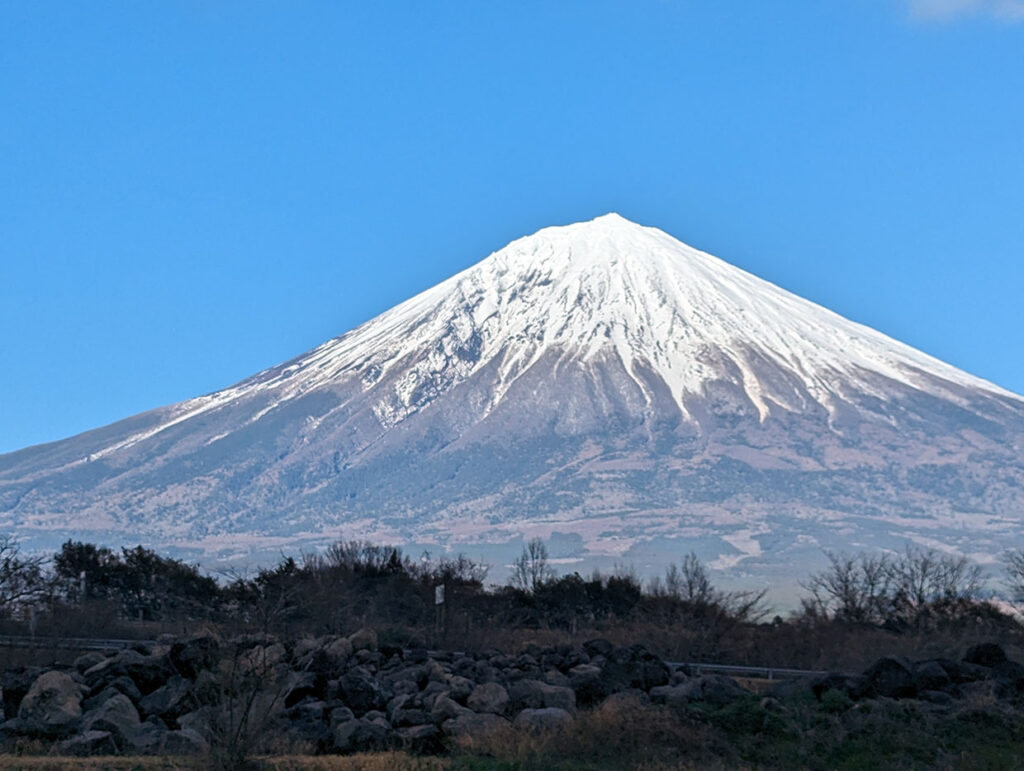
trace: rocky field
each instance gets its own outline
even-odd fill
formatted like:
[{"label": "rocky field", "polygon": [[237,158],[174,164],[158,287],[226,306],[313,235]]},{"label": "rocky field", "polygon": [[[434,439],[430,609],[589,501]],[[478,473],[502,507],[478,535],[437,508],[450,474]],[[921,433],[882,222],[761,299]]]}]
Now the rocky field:
[{"label": "rocky field", "polygon": [[[987,722],[1019,719],[1024,686],[1024,666],[1009,660],[997,644],[970,647],[961,660],[882,658],[859,675],[835,673],[808,679],[757,684],[758,694],[721,675],[698,675],[664,662],[640,646],[618,647],[600,638],[579,646],[525,647],[519,654],[442,652],[378,645],[377,633],[367,629],[351,635],[289,641],[251,635],[228,640],[205,634],[117,651],[83,653],[72,666],[54,669],[26,667],[5,670],[0,678],[4,722],[0,723],[0,741],[7,757],[28,751],[66,756],[182,755],[216,767],[241,767],[253,756],[270,753],[319,755],[394,750],[420,755],[495,754],[495,748],[552,747],[551,738],[578,736],[581,724],[594,728],[596,714],[624,726],[641,719],[661,725],[650,757],[663,755],[685,736],[703,741],[719,762],[742,761],[744,740],[801,734],[799,713],[862,721],[865,715],[920,713],[926,721],[985,714]],[[664,730],[667,718],[690,731],[680,735]],[[695,749],[675,747],[680,759]]]}]

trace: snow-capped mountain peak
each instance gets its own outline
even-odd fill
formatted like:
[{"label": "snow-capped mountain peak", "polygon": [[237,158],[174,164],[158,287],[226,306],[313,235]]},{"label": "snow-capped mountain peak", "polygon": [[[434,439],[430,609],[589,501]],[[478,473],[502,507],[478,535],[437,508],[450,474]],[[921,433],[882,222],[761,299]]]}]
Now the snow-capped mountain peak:
[{"label": "snow-capped mountain peak", "polygon": [[885,399],[878,377],[918,388],[939,389],[952,398],[960,398],[944,384],[1010,394],[868,328],[852,322],[663,233],[611,213],[587,222],[548,228],[515,241],[479,263],[301,358],[224,393],[228,399],[254,388],[280,390],[282,399],[294,397],[349,373],[357,373],[366,389],[387,381],[378,398],[377,415],[390,426],[420,407],[425,388],[435,396],[498,360],[491,408],[497,404],[515,380],[547,354],[588,362],[599,356],[616,355],[641,389],[650,389],[645,378],[634,375],[638,368],[652,371],[666,384],[684,416],[689,398],[702,395],[709,381],[739,377],[742,388],[762,420],[774,410],[806,410],[809,399],[832,412],[843,391],[858,388]]},{"label": "snow-capped mountain peak", "polygon": [[0,457],[0,526],[51,538],[95,538],[119,546],[128,535],[209,550],[313,546],[340,536],[403,543],[518,545],[523,535],[557,538],[570,555],[608,559],[655,553],[655,549],[695,548],[715,565],[784,571],[798,554],[820,555],[820,547],[901,546],[904,539],[992,555],[1021,533],[1020,511],[1024,510],[1024,399],[814,304],[659,231],[610,214],[586,222],[542,229],[341,336],[226,389],[134,417],[70,439]]}]

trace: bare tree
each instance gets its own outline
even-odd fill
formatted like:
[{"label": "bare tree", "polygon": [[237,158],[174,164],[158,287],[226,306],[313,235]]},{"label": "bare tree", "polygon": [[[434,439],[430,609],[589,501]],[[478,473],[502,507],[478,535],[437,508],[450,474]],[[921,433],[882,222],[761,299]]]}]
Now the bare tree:
[{"label": "bare tree", "polygon": [[233,771],[254,767],[253,756],[273,750],[283,737],[280,729],[285,700],[295,681],[287,672],[282,670],[268,654],[272,647],[257,646],[245,649],[235,648],[231,656],[221,660],[213,672],[212,684],[216,689],[217,701],[208,708],[202,725],[209,744],[208,765],[216,771]]},{"label": "bare tree", "polygon": [[985,582],[980,566],[971,563],[966,557],[943,554],[931,548],[926,549],[907,544],[904,553],[890,561],[889,576],[892,587],[892,605],[895,612],[904,615],[912,615],[930,603],[941,602],[970,601],[977,598]]},{"label": "bare tree", "polygon": [[412,571],[412,564],[399,548],[393,546],[379,545],[363,541],[352,540],[335,542],[327,548],[323,555],[308,556],[306,562],[314,567],[333,567],[353,574],[374,575],[383,575],[404,572],[408,573]]},{"label": "bare tree", "polygon": [[909,619],[931,604],[972,601],[978,598],[985,583],[981,568],[965,557],[940,553],[935,550],[907,545],[904,552],[893,555],[860,553],[849,555],[826,552],[829,562],[827,569],[810,577],[803,585],[811,594],[804,601],[805,612],[858,623],[878,623],[892,617]]},{"label": "bare tree", "polygon": [[39,599],[46,591],[46,577],[44,573],[44,556],[23,556],[19,546],[13,538],[4,534],[0,538],[0,616],[7,614],[19,604],[30,603]]},{"label": "bare tree", "polygon": [[544,584],[554,578],[554,573],[548,563],[548,551],[541,538],[533,538],[523,549],[521,556],[514,561],[511,579],[512,586],[525,592],[532,593]]},{"label": "bare tree", "polygon": [[421,580],[425,580],[434,585],[438,583],[450,584],[454,583],[482,585],[488,573],[487,565],[473,560],[461,553],[451,558],[443,557],[435,560],[430,557],[429,553],[425,552],[421,564],[418,568],[416,574]]},{"label": "bare tree", "polygon": [[1015,548],[1007,551],[1004,556],[1004,561],[1008,578],[1006,583],[1010,591],[1012,602],[1024,604],[1024,548]]},{"label": "bare tree", "polygon": [[763,603],[768,590],[728,592],[720,591],[714,587],[707,568],[695,553],[691,552],[684,557],[677,567],[674,563],[666,569],[663,586],[661,581],[657,581],[652,584],[652,593],[660,593],[677,598],[688,604],[698,611],[716,610],[725,614],[737,621],[757,621],[768,614],[769,608]]},{"label": "bare tree", "polygon": [[700,605],[710,604],[718,599],[718,595],[712,584],[706,568],[694,552],[689,552],[682,561],[678,573],[679,585],[678,589],[679,595],[683,600]]},{"label": "bare tree", "polygon": [[812,598],[804,605],[812,607],[815,613],[855,623],[872,623],[881,621],[888,609],[891,575],[889,559],[884,555],[870,555],[863,553],[854,556],[825,552],[830,564],[826,570],[812,575],[803,586],[810,592]]}]

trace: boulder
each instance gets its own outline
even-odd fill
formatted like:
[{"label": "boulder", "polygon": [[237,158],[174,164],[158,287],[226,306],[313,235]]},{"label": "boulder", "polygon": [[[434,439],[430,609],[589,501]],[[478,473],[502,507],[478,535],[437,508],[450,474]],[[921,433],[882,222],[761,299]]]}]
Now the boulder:
[{"label": "boulder", "polygon": [[395,727],[409,727],[421,725],[432,724],[432,717],[424,710],[416,708],[397,710],[391,722]]},{"label": "boulder", "polygon": [[197,704],[204,706],[210,706],[219,702],[222,696],[223,688],[223,683],[216,673],[210,670],[204,670],[199,673],[191,687],[191,694]]},{"label": "boulder", "polygon": [[502,717],[488,713],[476,713],[468,712],[446,721],[442,725],[443,732],[454,739],[464,741],[478,739],[493,733],[507,730],[511,725],[509,721]]},{"label": "boulder", "polygon": [[283,662],[287,657],[287,652],[284,646],[279,643],[275,643],[268,645],[256,645],[239,655],[239,664],[242,671],[261,676],[271,671],[277,665]]},{"label": "boulder", "polygon": [[168,660],[164,656],[146,655],[132,649],[125,649],[91,667],[83,673],[86,683],[92,688],[102,683],[106,684],[119,677],[129,677],[141,692],[145,694],[160,686],[173,672]]},{"label": "boulder", "polygon": [[388,703],[385,710],[390,719],[393,720],[395,713],[407,707],[411,708],[415,706],[416,700],[413,693],[398,693]]},{"label": "boulder", "polygon": [[320,699],[326,696],[327,688],[327,681],[324,676],[308,672],[288,672],[281,686],[281,690],[284,695],[284,707],[289,708],[308,698]]},{"label": "boulder", "polygon": [[406,662],[410,664],[418,664],[425,663],[429,658],[429,651],[425,648],[414,645],[405,651],[404,657]]},{"label": "boulder", "polygon": [[914,686],[917,691],[940,691],[952,685],[952,679],[947,671],[938,661],[930,660],[917,663],[912,667]]},{"label": "boulder", "polygon": [[572,683],[569,677],[556,669],[549,669],[543,673],[542,677],[543,681],[550,685],[569,688],[572,688]]},{"label": "boulder", "polygon": [[350,721],[355,719],[355,714],[347,707],[336,707],[330,710],[328,717],[328,721],[332,731],[341,723]]},{"label": "boulder", "polygon": [[563,661],[560,670],[566,672],[577,666],[587,664],[591,664],[591,658],[584,650],[574,649],[570,649],[562,653]]},{"label": "boulder", "polygon": [[371,751],[386,749],[393,741],[392,732],[384,725],[377,721],[362,719],[356,719],[339,724],[333,732],[333,747],[340,752]]},{"label": "boulder", "polygon": [[572,717],[568,711],[558,708],[547,708],[531,709],[521,710],[513,722],[514,728],[536,735],[556,731],[566,726],[572,721]]},{"label": "boulder", "polygon": [[161,750],[168,732],[167,728],[158,721],[151,722],[147,721],[142,723],[136,732],[127,739],[122,746],[122,751],[126,754],[135,754],[139,755],[158,754]]},{"label": "boulder", "polygon": [[207,734],[210,728],[211,722],[214,716],[214,711],[212,707],[205,706],[184,714],[178,717],[177,724],[180,729],[187,729],[193,731],[197,734],[202,736]]},{"label": "boulder", "polygon": [[367,628],[363,628],[352,634],[347,638],[352,647],[353,651],[367,650],[376,651],[378,647],[378,638],[377,634],[373,629]]},{"label": "boulder", "polygon": [[431,712],[431,717],[434,722],[441,723],[459,717],[463,715],[474,714],[472,710],[460,705],[449,697],[447,694],[438,696],[433,705]]},{"label": "boulder", "polygon": [[333,677],[341,672],[342,668],[336,665],[334,661],[326,652],[323,648],[318,648],[310,652],[303,654],[296,662],[293,668],[299,671],[312,673],[323,677],[325,681]]},{"label": "boulder", "polygon": [[864,673],[870,691],[879,696],[895,698],[905,698],[915,696],[917,691],[912,670],[912,666],[907,660],[900,657],[883,657],[870,666]]},{"label": "boulder", "polygon": [[451,698],[459,702],[465,702],[475,688],[473,681],[465,677],[454,675],[448,677],[448,686]]},{"label": "boulder", "polygon": [[91,651],[81,655],[74,660],[73,666],[79,673],[83,673],[106,660],[107,656],[99,651]]},{"label": "boulder", "polygon": [[331,746],[333,733],[330,728],[322,719],[323,709],[319,710],[321,715],[317,717],[316,710],[307,711],[297,706],[288,715],[288,719],[283,728],[284,734],[295,743],[305,745],[311,748],[319,748],[323,750]]},{"label": "boulder", "polygon": [[355,652],[353,656],[357,665],[373,667],[375,669],[380,667],[382,661],[382,657],[380,653],[376,651],[368,649],[363,649]]},{"label": "boulder", "polygon": [[[845,693],[850,699],[857,700],[872,692],[868,680],[862,676],[852,676],[833,672],[815,678],[810,681],[810,690],[819,702],[824,694],[831,690],[835,690]],[[800,680],[783,680],[770,687],[767,694],[777,698],[791,698],[807,687],[806,681]]]},{"label": "boulder", "polygon": [[10,718],[17,715],[19,706],[25,696],[37,678],[47,670],[37,667],[22,668],[5,670],[0,670],[0,703],[6,716]]},{"label": "boulder", "polygon": [[321,700],[311,699],[307,699],[291,707],[288,714],[290,719],[306,722],[323,722],[327,709],[327,703]]},{"label": "boulder", "polygon": [[32,733],[32,729],[23,722],[20,718],[13,718],[0,723],[0,745],[8,737],[18,736]]},{"label": "boulder", "polygon": [[86,681],[92,688],[101,683],[108,683],[114,679],[123,676],[129,677],[142,693],[148,693],[161,685],[173,673],[166,658],[161,656],[146,655],[132,649],[125,649],[91,667],[82,674]]},{"label": "boulder", "polygon": [[392,691],[397,695],[412,695],[417,694],[420,690],[415,681],[406,679],[398,679],[390,682]]},{"label": "boulder", "polygon": [[632,689],[648,690],[653,687],[665,685],[670,682],[671,670],[665,663],[641,646],[637,645],[629,648],[616,649],[608,658],[602,669],[602,678],[607,685],[610,692]]},{"label": "boulder", "polygon": [[323,650],[334,668],[333,674],[340,674],[348,660],[353,655],[353,647],[351,642],[346,638],[341,637],[333,640],[326,645]]},{"label": "boulder", "polygon": [[450,692],[443,683],[435,682],[430,682],[420,693],[418,698],[423,705],[428,708],[432,708],[436,698],[443,694],[449,694]]},{"label": "boulder", "polygon": [[136,709],[129,699],[122,694],[117,694],[103,703],[100,707],[82,716],[82,724],[85,731],[101,731],[110,733],[120,748],[128,745],[131,739],[139,730],[141,726],[139,715]]},{"label": "boulder", "polygon": [[77,725],[82,715],[81,703],[82,699],[82,687],[64,672],[50,671],[39,676],[32,684],[19,706],[18,717],[29,731],[47,735],[59,735],[71,733]]},{"label": "boulder", "polygon": [[174,673],[166,656],[152,655],[144,655],[139,658],[135,658],[124,664],[124,671],[138,687],[142,694],[147,694],[164,684]]},{"label": "boulder", "polygon": [[121,691],[113,687],[106,687],[97,694],[85,699],[82,703],[83,713],[94,710],[98,708],[111,698],[118,695],[124,695]]},{"label": "boulder", "polygon": [[116,677],[106,683],[106,688],[114,688],[136,703],[143,697],[134,680],[125,675]]},{"label": "boulder", "polygon": [[963,658],[965,662],[991,668],[1006,662],[1008,658],[1003,648],[999,645],[995,643],[990,642],[975,645],[968,649]]},{"label": "boulder", "polygon": [[452,662],[451,667],[453,673],[468,678],[472,678],[476,671],[477,663],[474,659],[468,656],[459,656]]},{"label": "boulder", "polygon": [[316,638],[305,637],[296,641],[292,650],[292,659],[298,668],[305,668],[307,660],[316,652],[322,649],[321,641]]},{"label": "boulder", "polygon": [[118,753],[118,748],[110,732],[95,730],[88,730],[56,744],[57,754],[78,757],[96,755],[114,755]]},{"label": "boulder", "polygon": [[999,664],[992,668],[993,677],[998,680],[1005,683],[1009,689],[1019,692],[1024,692],[1024,665],[1014,661],[1008,660]]},{"label": "boulder", "polygon": [[[672,707],[681,707],[686,705],[689,699],[690,690],[685,683],[673,686],[669,685],[655,687],[650,690],[649,697],[652,704],[665,705]],[[617,694],[613,694],[605,700],[605,703],[614,698]]]},{"label": "boulder", "polygon": [[738,698],[749,695],[749,692],[732,679],[723,675],[716,675],[712,674],[697,677],[678,687],[682,689],[682,695],[688,701],[702,702],[719,707],[728,705]]},{"label": "boulder", "polygon": [[443,684],[447,683],[448,675],[443,666],[437,661],[432,660],[423,665],[425,667],[428,681],[441,683]]},{"label": "boulder", "polygon": [[505,688],[496,683],[486,683],[475,687],[467,699],[466,704],[473,712],[482,713],[504,714],[509,705],[509,695]]},{"label": "boulder", "polygon": [[611,693],[607,683],[603,680],[601,669],[595,665],[587,664],[579,664],[568,670],[570,685],[575,694],[576,702],[582,706],[589,706],[599,703]]},{"label": "boulder", "polygon": [[565,657],[559,653],[554,651],[543,651],[539,659],[539,663],[541,668],[546,671],[553,670],[560,670],[564,669]]},{"label": "boulder", "polygon": [[158,753],[162,755],[185,756],[203,755],[210,747],[207,742],[199,732],[190,728],[183,728],[179,730],[168,731],[164,737]]},{"label": "boulder", "polygon": [[396,732],[397,739],[402,749],[417,754],[438,754],[443,751],[442,734],[438,726],[432,725],[421,725],[399,728]]},{"label": "boulder", "polygon": [[106,657],[82,673],[85,680],[91,687],[99,683],[108,681],[122,675],[127,675],[125,667],[128,663],[144,659],[144,655],[132,650],[128,649],[119,651],[112,656]]},{"label": "boulder", "polygon": [[918,697],[920,700],[939,705],[950,705],[953,701],[953,697],[948,693],[944,691],[926,690],[919,691]]},{"label": "boulder", "polygon": [[403,662],[405,653],[403,648],[399,645],[380,643],[379,650],[383,660],[392,664]]},{"label": "boulder", "polygon": [[174,676],[168,680],[166,685],[162,686],[140,700],[138,704],[140,712],[146,716],[154,715],[166,718],[173,719],[186,712],[190,711],[198,706],[190,696],[191,685],[188,680],[178,676]]},{"label": "boulder", "polygon": [[973,669],[974,665],[966,664],[945,658],[929,659],[941,666],[953,683],[968,682],[971,678],[964,670],[965,667]]},{"label": "boulder", "polygon": [[221,657],[221,643],[217,637],[207,634],[199,634],[173,643],[168,654],[168,659],[176,671],[183,677],[194,680],[198,675],[200,671],[215,668]]},{"label": "boulder", "polygon": [[392,695],[385,688],[369,671],[362,667],[355,667],[346,672],[339,680],[339,688],[340,694],[345,703],[358,715],[371,710],[384,710]]},{"label": "boulder", "polygon": [[576,699],[574,691],[570,688],[550,685],[542,681],[525,679],[515,682],[511,687],[510,698],[513,711],[518,711],[528,708],[557,708],[569,711],[574,710],[576,706]]},{"label": "boulder", "polygon": [[583,649],[590,657],[601,656],[607,658],[612,655],[615,649],[614,645],[609,641],[602,638],[588,640],[583,643]]},{"label": "boulder", "polygon": [[957,666],[956,672],[957,676],[956,679],[958,683],[966,683],[989,679],[995,675],[991,668],[968,662],[960,662]]}]

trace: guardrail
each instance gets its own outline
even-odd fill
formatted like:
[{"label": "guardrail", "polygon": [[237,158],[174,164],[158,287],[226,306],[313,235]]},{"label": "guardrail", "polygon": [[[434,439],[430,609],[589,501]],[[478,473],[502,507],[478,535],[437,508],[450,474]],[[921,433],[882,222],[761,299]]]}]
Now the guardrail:
[{"label": "guardrail", "polygon": [[807,670],[767,666],[734,665],[699,662],[665,662],[670,666],[676,668],[685,668],[698,675],[706,673],[718,673],[736,676],[759,677],[770,680],[821,676],[827,674],[827,671],[817,670]]},{"label": "guardrail", "polygon": [[99,638],[73,638],[41,636],[0,636],[0,647],[52,649],[93,650],[125,649],[137,644],[148,645],[154,645],[155,641],[147,640],[113,639]]},{"label": "guardrail", "polygon": [[[129,648],[135,645],[156,645],[155,641],[144,640],[91,638],[59,638],[44,636],[0,636],[0,647],[84,650],[112,650]],[[822,676],[828,672],[820,670],[807,670],[769,666],[736,665],[701,662],[664,662],[675,669],[685,668],[697,675],[708,673],[718,673],[734,676],[758,677],[770,680]]]}]

